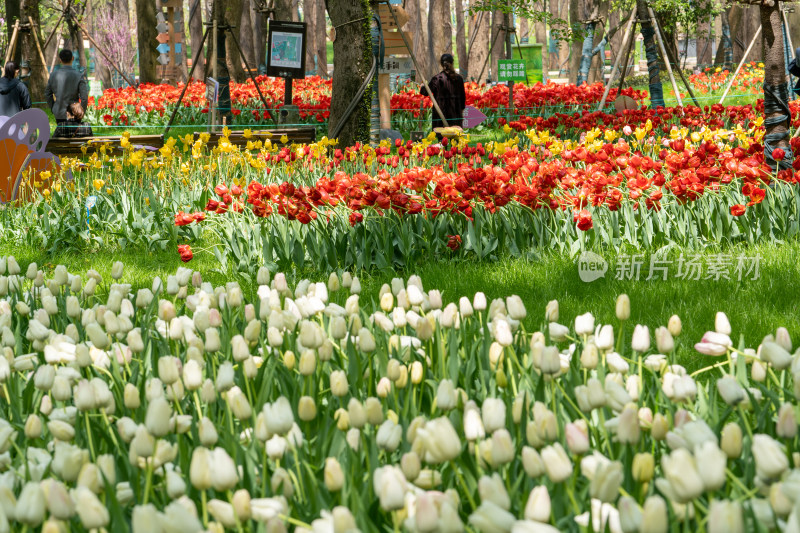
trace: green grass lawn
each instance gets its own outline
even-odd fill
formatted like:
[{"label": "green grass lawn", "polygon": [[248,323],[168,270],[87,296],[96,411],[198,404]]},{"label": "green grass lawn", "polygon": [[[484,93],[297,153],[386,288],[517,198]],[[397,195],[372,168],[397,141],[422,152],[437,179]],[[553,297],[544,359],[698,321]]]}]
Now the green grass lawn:
[{"label": "green grass lawn", "polygon": [[[362,298],[376,300],[381,285],[398,276],[420,275],[427,289],[440,289],[446,303],[482,291],[491,299],[516,294],[520,295],[529,311],[525,326],[529,331],[543,327],[545,305],[550,300],[559,299],[562,323],[571,325],[576,315],[591,311],[599,323],[615,323],[615,301],[618,294],[627,293],[632,301],[631,319],[625,330],[626,336],[632,332],[634,323],[644,323],[652,329],[666,324],[671,315],[679,314],[684,326],[678,360],[692,370],[708,364],[708,358],[695,353],[692,347],[708,329],[713,329],[715,313],[721,310],[727,313],[733,328],[734,343],[742,334],[747,346],[756,347],[762,338],[780,326],[786,326],[796,339],[800,339],[796,324],[800,323],[800,308],[796,297],[800,292],[800,278],[796,259],[800,253],[800,242],[794,241],[782,245],[766,244],[743,250],[732,250],[724,253],[759,258],[760,277],[756,280],[737,281],[731,269],[732,281],[688,280],[644,281],[649,263],[645,262],[640,280],[617,280],[614,269],[615,258],[607,257],[612,265],[605,277],[587,284],[580,280],[576,260],[558,254],[546,253],[532,260],[507,258],[492,262],[479,263],[466,261],[433,260],[405,272],[386,271],[360,274],[363,288]],[[51,256],[41,250],[0,243],[0,255],[14,255],[24,267],[33,260],[48,270],[62,263],[72,272],[82,273],[93,267],[106,277],[116,259],[126,264],[125,280],[138,288],[150,286],[155,275],[164,279],[182,265],[177,252],[105,251],[84,254],[68,253]],[[201,272],[206,280],[219,286],[233,277],[216,272],[220,267],[211,253],[199,253],[188,266]],[[317,281],[325,281],[329,273],[309,271],[286,273],[297,282],[302,276]],[[253,295],[256,289],[253,284],[240,280],[244,290]],[[715,251],[701,254],[705,261],[713,259]]]}]

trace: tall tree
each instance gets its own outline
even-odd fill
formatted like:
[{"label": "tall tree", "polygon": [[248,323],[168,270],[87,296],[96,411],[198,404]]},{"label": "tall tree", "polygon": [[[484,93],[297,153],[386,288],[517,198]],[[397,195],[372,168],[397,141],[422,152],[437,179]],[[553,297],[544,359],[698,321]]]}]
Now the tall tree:
[{"label": "tall tree", "polygon": [[306,24],[306,71],[317,73],[315,61],[318,48],[316,42],[318,35],[316,28],[317,18],[316,14],[317,4],[317,0],[303,0],[303,20]]},{"label": "tall tree", "polygon": [[[486,11],[473,12],[470,18],[469,32],[468,63],[468,79],[480,83],[485,80],[485,73],[481,74],[488,55],[490,35],[490,24],[491,14]],[[474,4],[474,0],[471,6],[471,8]]]},{"label": "tall tree", "polygon": [[275,19],[281,21],[293,21],[293,14],[292,12],[293,8],[292,4],[292,0],[275,0],[274,9],[275,7],[274,15]]},{"label": "tall tree", "polygon": [[[581,40],[573,39],[570,42],[568,77],[570,83],[576,84],[578,80],[581,61],[581,53],[583,48]],[[581,4],[580,0],[569,0],[569,23],[573,34],[578,35],[582,32],[581,15]]]},{"label": "tall tree", "polygon": [[[763,53],[765,69],[764,80],[764,101],[765,123],[764,149],[767,162],[773,168],[790,169],[793,159],[789,139],[791,113],[788,107],[790,89],[787,81],[783,29],[780,7],[780,2],[776,1],[771,6],[764,3],[760,5],[760,15],[763,37]],[[773,157],[773,149],[783,149],[786,156],[777,160]]]},{"label": "tall tree", "polygon": [[[201,0],[192,0],[189,11],[188,24],[190,33],[191,53],[191,60],[194,61],[197,55],[200,50],[202,38],[204,32],[203,21],[203,8]],[[198,64],[194,69],[193,78],[196,80],[203,80],[205,77],[205,62],[202,53],[199,57]]]},{"label": "tall tree", "polygon": [[336,129],[340,130],[338,137],[340,147],[350,146],[358,141],[364,143],[369,142],[370,130],[370,117],[373,83],[369,84],[350,115],[346,116],[347,109],[358,95],[359,89],[366,80],[373,63],[370,23],[372,10],[368,0],[326,0],[326,8],[332,24],[337,29],[334,44],[334,55],[336,59],[336,67],[333,72],[332,93],[329,126],[329,135],[333,136]]},{"label": "tall tree", "polygon": [[427,22],[427,0],[418,0],[420,1],[408,0],[405,5],[407,13],[409,16],[409,29],[413,34],[413,51],[416,58],[419,69],[416,74],[418,81],[422,79],[430,79],[434,73],[429,61]]},{"label": "tall tree", "polygon": [[[7,35],[6,42],[10,45],[13,33],[14,21],[19,20],[21,13],[21,0],[5,0],[5,11],[6,29]],[[18,51],[14,58],[15,61],[18,61],[20,56],[19,47]]]},{"label": "tall tree", "polygon": [[460,74],[466,79],[468,74],[469,59],[467,51],[467,30],[464,11],[463,0],[455,0],[456,28],[456,45],[459,69]]},{"label": "tall tree", "polygon": [[316,11],[316,20],[315,29],[317,36],[315,41],[316,45],[316,53],[318,70],[318,74],[326,78],[328,77],[328,59],[327,44],[328,40],[326,22],[326,12],[323,0],[314,0],[317,4]]},{"label": "tall tree", "polygon": [[251,15],[251,8],[252,0],[243,0],[242,10],[239,25],[239,35],[241,48],[248,65],[252,68],[256,66],[254,34],[253,29]]},{"label": "tall tree", "polygon": [[699,21],[697,27],[697,38],[696,42],[697,56],[696,63],[699,68],[704,68],[710,65],[712,61],[712,46],[713,40],[711,37],[711,31],[713,20],[709,20],[709,18],[705,18]]},{"label": "tall tree", "polygon": [[31,75],[27,83],[31,95],[32,101],[44,101],[44,93],[46,85],[46,66],[42,64],[37,46],[34,40],[34,32],[37,36],[40,44],[42,42],[39,27],[41,21],[39,7],[39,0],[27,0],[21,4],[21,22],[29,23],[32,18],[34,27],[30,28],[30,32],[21,32],[19,35],[19,42],[17,49],[21,51],[21,58],[29,63],[31,70]]},{"label": "tall tree", "polygon": [[238,51],[232,35],[237,41],[241,42],[240,38],[242,29],[240,23],[245,0],[225,0],[225,3],[218,0],[224,7],[224,16],[225,24],[233,27],[226,37],[226,53],[227,65],[231,78],[238,82],[242,82],[247,78],[242,64],[242,58]]},{"label": "tall tree", "polygon": [[505,47],[506,33],[504,29],[505,15],[502,10],[498,9],[492,13],[492,28],[490,50],[491,60],[486,70],[491,72],[491,79],[496,82],[498,77],[497,72],[498,61],[506,56],[504,50]]},{"label": "tall tree", "polygon": [[601,55],[601,49],[605,47],[601,43],[605,40],[604,31],[608,18],[609,4],[609,0],[590,0],[586,6],[586,23],[584,29],[585,32],[581,52],[580,70],[577,79],[577,84],[579,85],[584,82],[590,82],[590,68],[594,62],[596,67],[598,62],[593,60]]},{"label": "tall tree", "polygon": [[157,83],[160,81],[157,77],[157,59],[159,54],[156,48],[158,45],[156,38],[158,33],[156,27],[156,3],[152,0],[135,0],[136,16],[137,39],[139,56],[139,78],[141,83]]},{"label": "tall tree", "polygon": [[718,46],[716,55],[714,60],[714,64],[724,64],[729,67],[733,61],[733,42],[731,36],[730,15],[734,7],[730,7],[720,14],[721,22],[721,32],[720,41]]},{"label": "tall tree", "polygon": [[662,84],[660,80],[659,54],[655,37],[655,30],[650,20],[647,3],[647,0],[637,0],[636,4],[637,8],[637,16],[640,22],[647,60],[649,83],[649,89],[652,109],[660,106],[664,106],[663,91]]},{"label": "tall tree", "polygon": [[450,0],[430,0],[430,5],[428,21],[429,49],[430,64],[438,66],[433,70],[438,70],[439,60],[442,54],[447,53],[452,54],[453,50],[452,44],[453,32],[450,5]]}]

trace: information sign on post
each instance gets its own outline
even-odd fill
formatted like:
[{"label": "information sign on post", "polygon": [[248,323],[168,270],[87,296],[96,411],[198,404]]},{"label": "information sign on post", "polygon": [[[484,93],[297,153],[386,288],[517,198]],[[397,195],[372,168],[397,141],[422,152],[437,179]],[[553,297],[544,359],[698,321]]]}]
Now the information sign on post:
[{"label": "information sign on post", "polygon": [[90,88],[89,89],[89,96],[99,98],[103,96],[102,82],[98,80],[90,80],[89,83]]},{"label": "information sign on post", "polygon": [[219,95],[219,82],[213,78],[206,78],[206,99],[208,103],[208,130],[212,132],[212,127],[217,124],[218,106],[217,106]]},{"label": "information sign on post", "polygon": [[306,22],[270,21],[269,26],[267,56],[267,75],[285,78],[285,93],[284,104],[279,113],[278,122],[282,124],[297,124],[300,119],[298,107],[293,105],[292,84],[292,79],[303,79],[305,75]]},{"label": "information sign on post", "polygon": [[526,66],[523,60],[512,59],[510,60],[498,60],[498,74],[497,81],[526,81]]}]

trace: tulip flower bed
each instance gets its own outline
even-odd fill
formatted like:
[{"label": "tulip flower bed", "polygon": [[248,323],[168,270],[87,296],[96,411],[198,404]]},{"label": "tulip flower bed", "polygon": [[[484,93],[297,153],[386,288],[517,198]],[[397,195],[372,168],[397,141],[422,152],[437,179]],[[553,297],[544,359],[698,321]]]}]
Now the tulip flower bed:
[{"label": "tulip flower bed", "polygon": [[[137,88],[107,89],[99,99],[90,101],[89,111],[94,123],[110,126],[165,126],[184,86],[144,84]],[[515,106],[519,113],[528,113],[547,108],[550,112],[574,109],[599,102],[605,88],[599,83],[581,87],[551,83],[545,84],[538,83],[531,86],[515,85]],[[299,107],[301,119],[312,124],[328,122],[332,82],[315,76],[294,81],[293,103]],[[419,118],[425,119],[430,113],[432,106],[431,100],[420,95],[418,86],[412,85],[401,89],[390,98],[396,128],[414,129]],[[231,82],[233,125],[264,124],[268,118],[252,80],[242,83]],[[478,107],[492,119],[507,114],[508,88],[504,85],[488,86],[466,83],[467,105]],[[190,83],[177,116],[177,124],[206,124],[208,109],[205,84],[198,81]],[[258,76],[259,87],[273,110],[280,109],[284,104],[284,85],[281,79]],[[646,96],[644,92],[626,88],[621,92],[642,102]],[[613,89],[610,94],[612,101],[616,97],[617,89]]]},{"label": "tulip flower bed", "polygon": [[[253,137],[243,150],[224,142],[211,151],[200,138],[173,139],[157,153],[127,145],[122,156],[111,156],[102,150],[83,161],[67,161],[76,179],[71,182],[57,181],[40,201],[0,211],[0,227],[5,238],[52,250],[110,245],[126,248],[172,248],[188,262],[197,250],[213,249],[224,269],[231,265],[253,276],[259,263],[286,270],[296,267],[377,269],[409,266],[431,257],[490,259],[509,255],[524,256],[530,249],[543,248],[574,254],[586,249],[655,250],[668,245],[692,249],[717,244],[782,240],[798,235],[797,172],[785,171],[776,177],[763,162],[761,121],[751,107],[712,106],[708,111],[698,108],[632,111],[617,115],[590,113],[531,119],[536,127],[516,136],[520,123],[507,124],[508,141],[471,146],[462,139],[441,146],[428,141],[371,147],[336,148],[327,138],[311,146],[276,146]],[[91,195],[94,205],[87,210],[86,201]]]},{"label": "tulip flower bed", "polygon": [[[752,347],[731,341],[734,330],[723,312],[702,339],[683,339],[681,319],[673,315],[666,324],[630,325],[631,302],[624,294],[617,299],[615,323],[598,325],[591,313],[562,318],[557,302],[525,302],[515,296],[489,301],[481,292],[448,301],[415,276],[383,286],[376,304],[360,299],[360,281],[348,273],[333,273],[323,282],[301,280],[291,287],[285,275],[258,271],[256,295],[247,298],[235,282],[216,288],[188,268],[133,293],[119,262],[106,280],[93,270],[76,276],[60,265],[44,272],[35,264],[20,266],[12,256],[0,258],[0,458],[0,531],[159,531],[452,531],[513,532],[600,531],[650,533],[698,529],[710,532],[793,531],[800,517],[797,403],[800,357],[784,327]],[[709,365],[690,375],[676,361],[686,353],[707,355]],[[529,313],[542,317],[532,332],[520,326]]]},{"label": "tulip flower bed", "polygon": [[[759,95],[763,93],[764,67],[763,63],[750,62],[744,65],[731,88],[731,95],[749,94]],[[697,92],[702,95],[719,91],[725,88],[730,81],[732,74],[730,70],[719,67],[709,67],[699,73],[689,76],[689,81]]]}]

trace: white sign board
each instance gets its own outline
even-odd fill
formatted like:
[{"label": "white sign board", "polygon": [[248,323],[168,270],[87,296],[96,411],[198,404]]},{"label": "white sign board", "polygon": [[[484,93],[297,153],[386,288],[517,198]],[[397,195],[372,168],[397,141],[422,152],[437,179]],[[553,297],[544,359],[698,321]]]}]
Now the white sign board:
[{"label": "white sign board", "polygon": [[403,74],[410,73],[413,69],[413,62],[411,58],[403,57],[390,57],[385,57],[383,67],[379,71],[380,74]]},{"label": "white sign board", "polygon": [[90,80],[89,83],[90,87],[89,88],[89,96],[98,98],[102,96],[103,92],[102,86],[102,82],[98,80]]}]

